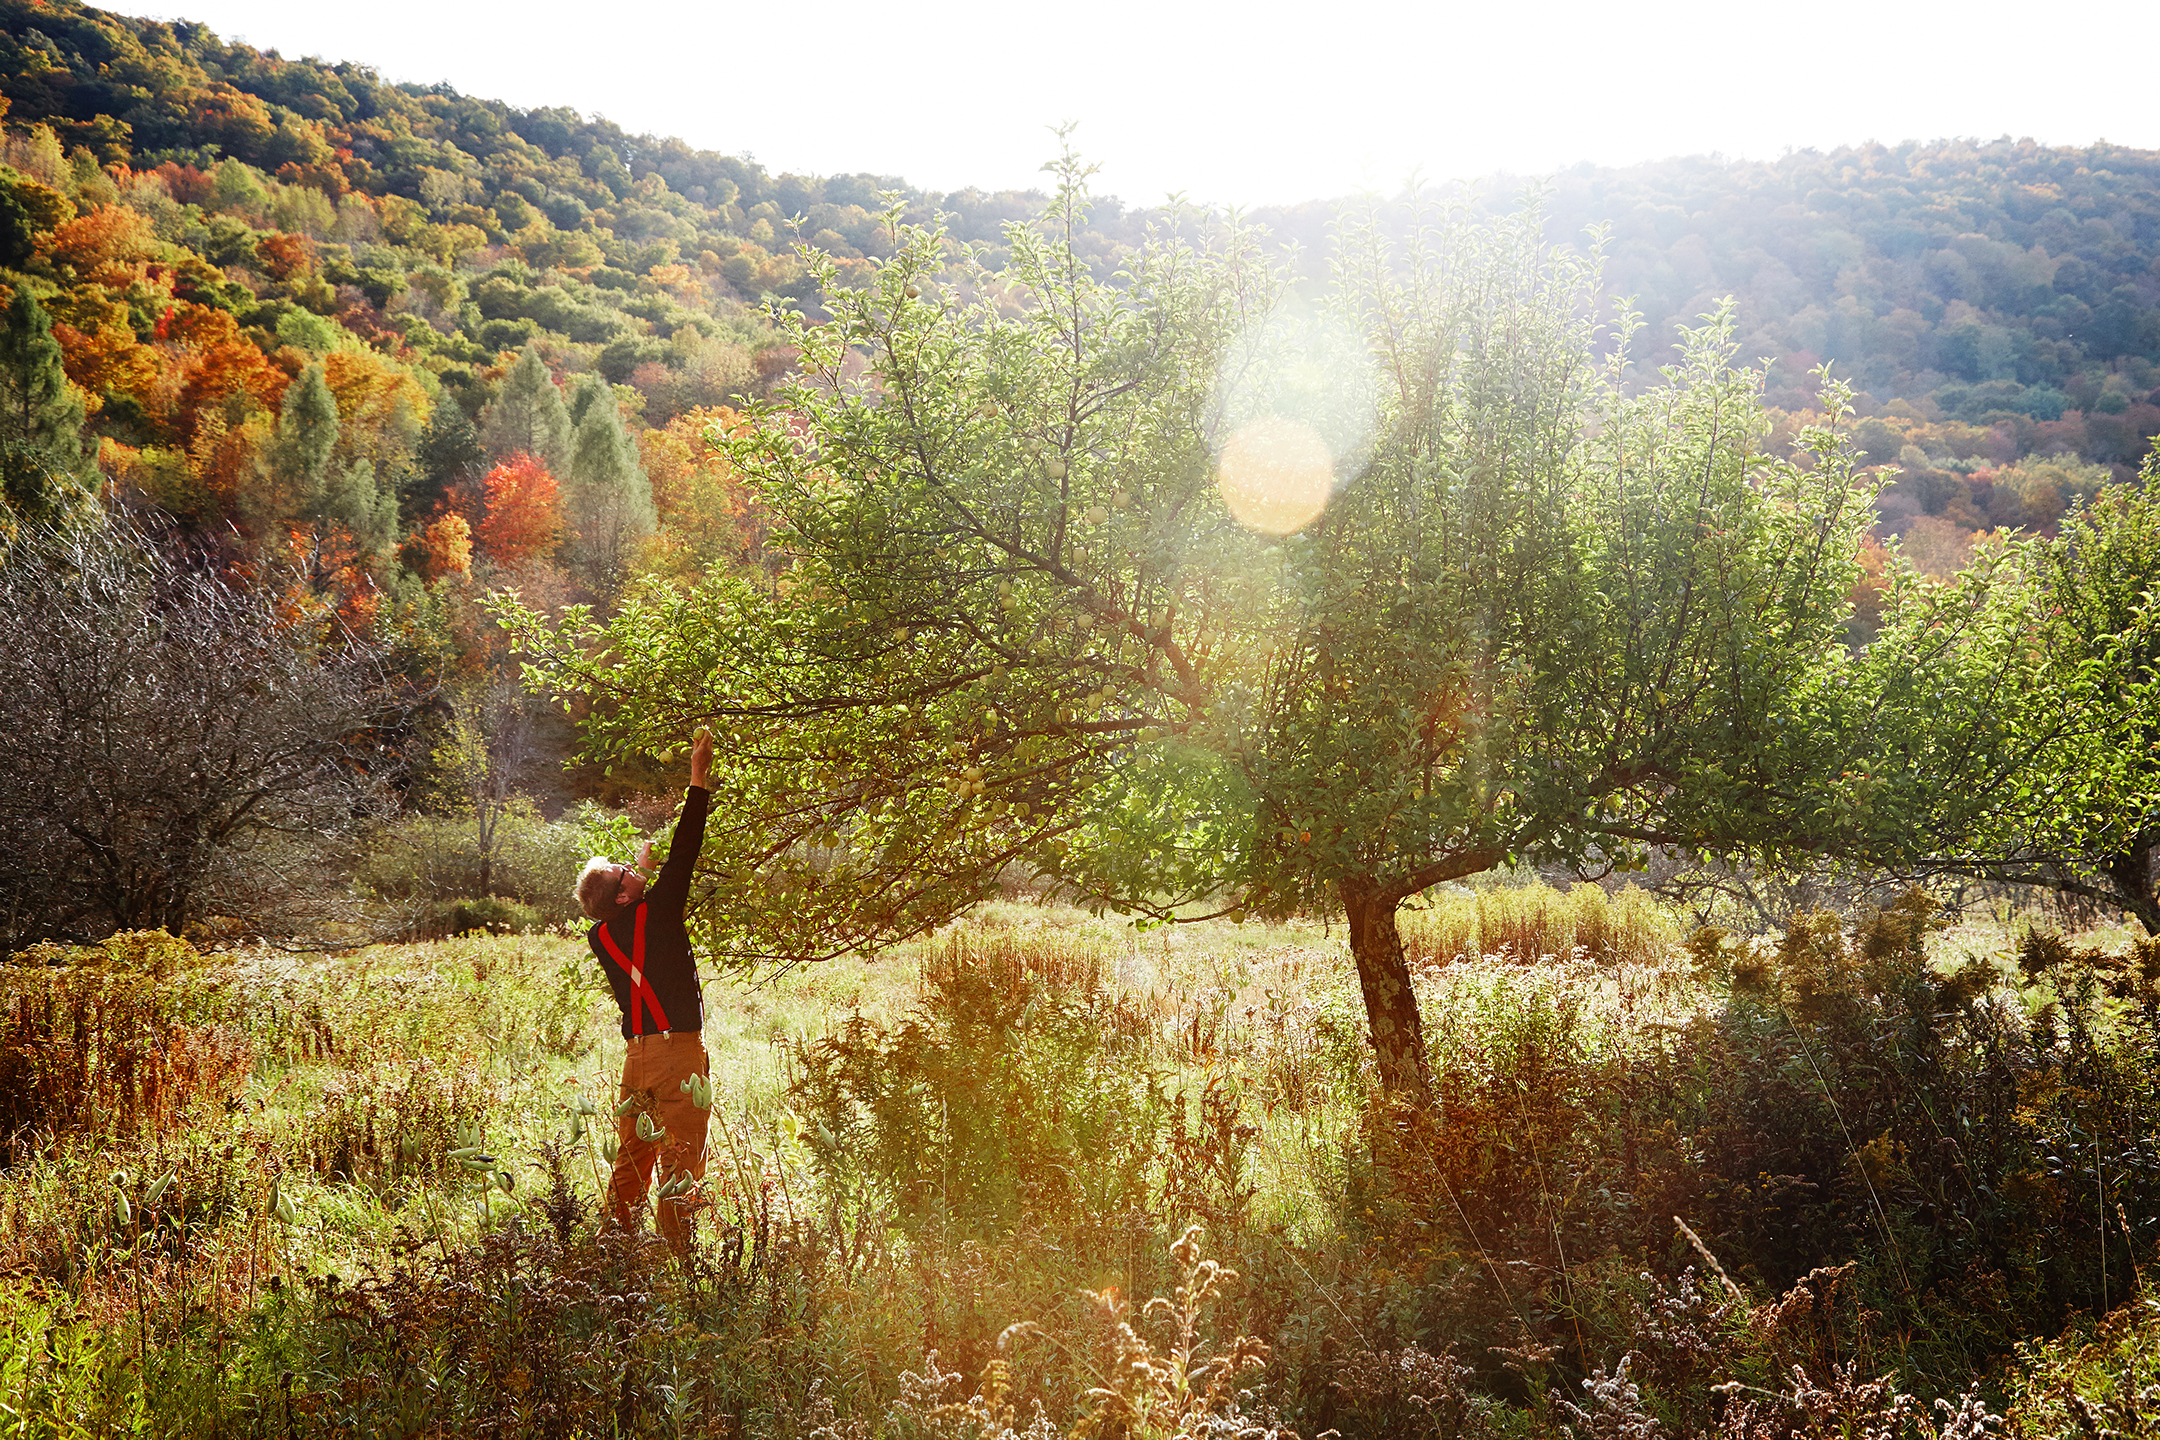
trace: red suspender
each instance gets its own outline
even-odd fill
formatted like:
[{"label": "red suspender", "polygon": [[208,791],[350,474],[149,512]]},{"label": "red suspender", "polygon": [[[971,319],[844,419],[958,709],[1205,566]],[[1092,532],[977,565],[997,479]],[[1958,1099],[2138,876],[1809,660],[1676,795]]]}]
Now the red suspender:
[{"label": "red suspender", "polygon": [[627,972],[631,982],[630,1015],[634,1036],[643,1035],[640,1001],[649,1010],[655,1022],[656,1033],[670,1030],[669,1022],[656,994],[644,976],[646,905],[637,906],[631,959],[626,959],[605,923],[598,926],[598,932],[603,946],[616,963]]}]

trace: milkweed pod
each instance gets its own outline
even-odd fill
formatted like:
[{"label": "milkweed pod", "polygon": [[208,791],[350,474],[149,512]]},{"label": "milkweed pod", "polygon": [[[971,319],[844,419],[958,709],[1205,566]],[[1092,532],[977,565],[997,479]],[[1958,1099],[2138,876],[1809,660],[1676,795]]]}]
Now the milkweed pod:
[{"label": "milkweed pod", "polygon": [[280,1177],[273,1176],[270,1187],[265,1211],[266,1215],[274,1215],[277,1211],[280,1201]]},{"label": "milkweed pod", "polygon": [[131,1207],[125,1193],[116,1191],[114,1199],[114,1207],[115,1217],[119,1226],[126,1227],[131,1223],[132,1217]]},{"label": "milkweed pod", "polygon": [[470,1146],[461,1146],[446,1152],[446,1158],[459,1161],[463,1160],[481,1153],[481,1147],[476,1145]]},{"label": "milkweed pod", "polygon": [[613,1112],[616,1119],[625,1118],[639,1107],[641,1097],[634,1095],[620,1102]]},{"label": "milkweed pod", "polygon": [[275,1211],[276,1218],[283,1224],[289,1227],[297,1223],[297,1212],[289,1196],[280,1196]]},{"label": "milkweed pod", "polygon": [[580,1114],[573,1112],[570,1135],[570,1139],[573,1144],[582,1140],[585,1132],[584,1117]]},{"label": "milkweed pod", "polygon": [[650,1142],[658,1138],[659,1132],[653,1123],[650,1115],[641,1113],[638,1117],[636,1131],[640,1139]]},{"label": "milkweed pod", "polygon": [[512,1193],[515,1186],[515,1177],[513,1173],[507,1170],[497,1170],[493,1177],[494,1182],[506,1195]]},{"label": "milkweed pod", "polygon": [[616,1160],[619,1150],[619,1145],[615,1136],[609,1135],[604,1138],[601,1145],[601,1152],[604,1159],[611,1164]]},{"label": "milkweed pod", "polygon": [[591,1116],[597,1114],[597,1109],[587,1097],[580,1095],[576,1098],[573,1108],[574,1113],[584,1116]]},{"label": "milkweed pod", "polygon": [[176,1180],[177,1172],[176,1168],[153,1183],[149,1190],[145,1195],[143,1203],[146,1208],[155,1206],[173,1186]]}]

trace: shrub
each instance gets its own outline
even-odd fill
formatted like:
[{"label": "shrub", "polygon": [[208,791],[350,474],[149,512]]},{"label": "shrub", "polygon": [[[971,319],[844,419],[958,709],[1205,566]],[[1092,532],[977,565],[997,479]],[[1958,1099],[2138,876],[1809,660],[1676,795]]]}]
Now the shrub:
[{"label": "shrub", "polygon": [[412,938],[437,938],[478,928],[493,933],[538,929],[578,918],[571,891],[584,856],[584,834],[576,825],[548,823],[527,798],[517,796],[508,806],[495,833],[485,890],[473,822],[457,817],[409,816],[380,829],[358,870],[357,883],[386,907],[388,927]]},{"label": "shrub", "polygon": [[529,933],[548,928],[537,908],[500,896],[437,902],[429,907],[422,932],[433,937],[448,937],[478,931],[490,934]]},{"label": "shrub", "polygon": [[921,1002],[895,1026],[878,1025],[857,1013],[833,1035],[796,1047],[791,1102],[808,1119],[813,1163],[831,1196],[888,1208],[912,1234],[997,1236],[1025,1220],[1036,1226],[1101,1223],[1144,1205],[1165,1103],[1156,1082],[1135,1063],[1146,1027],[1109,996],[1081,988],[1097,970],[1075,955],[997,935],[971,936],[961,931],[931,952]]},{"label": "shrub", "polygon": [[[1685,1253],[1671,1217],[1682,1215],[1742,1285],[1775,1293],[1811,1285],[1823,1336],[1788,1359],[1821,1377],[1892,1342],[1915,1386],[1946,1386],[2002,1357],[2017,1338],[2059,1327],[2065,1314],[2130,1294],[2149,1234],[2131,1240],[2114,1207],[2140,1217],[2160,1209],[2160,1154],[2146,1137],[2160,1097],[2145,1014],[2144,954],[2107,958],[2040,939],[2028,943],[2024,968],[2053,996],[2027,1016],[1983,960],[1938,969],[1927,956],[1934,906],[1917,893],[1846,923],[1825,914],[1798,915],[1774,949],[1697,945],[1697,961],[1722,976],[1693,1015],[1650,1006],[1623,975],[1612,990],[1567,967],[1457,966],[1438,973],[1431,1031],[1437,1107],[1426,1115],[1371,1108],[1347,1159],[1338,1226],[1422,1279],[1413,1318],[1397,1316],[1405,1339],[1461,1341],[1473,1357],[1523,1326],[1587,1373],[1600,1320],[1581,1299],[1609,1262],[1668,1272]],[[1649,1383],[1640,1361],[1626,1384]]]},{"label": "shrub", "polygon": [[71,951],[49,946],[23,954],[35,963],[0,966],[0,1165],[8,1164],[33,1137],[73,1133],[114,1139],[163,1135],[233,1098],[248,1076],[254,1055],[215,991],[172,973],[197,958],[187,943],[157,931],[118,935],[103,944]]}]

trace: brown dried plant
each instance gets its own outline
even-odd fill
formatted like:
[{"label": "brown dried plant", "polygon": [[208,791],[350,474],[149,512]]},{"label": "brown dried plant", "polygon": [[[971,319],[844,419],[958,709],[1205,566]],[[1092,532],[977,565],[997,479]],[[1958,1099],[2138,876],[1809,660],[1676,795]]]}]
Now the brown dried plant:
[{"label": "brown dried plant", "polygon": [[[1110,1289],[1093,1296],[1111,1330],[1113,1358],[1108,1374],[1087,1366],[1096,1383],[1084,1393],[1088,1412],[1070,1432],[1072,1440],[1206,1440],[1224,1435],[1291,1438],[1273,1423],[1248,1420],[1241,1412],[1240,1375],[1263,1367],[1271,1356],[1270,1346],[1254,1336],[1237,1336],[1227,1348],[1207,1354],[1200,1334],[1204,1312],[1239,1275],[1200,1254],[1201,1227],[1193,1224],[1169,1250],[1180,1281],[1172,1298],[1155,1297],[1140,1309],[1140,1320],[1168,1320],[1174,1335],[1168,1349],[1160,1354],[1135,1328],[1129,1307]],[[1008,1328],[999,1341],[1002,1350],[1023,1336],[1048,1336],[1039,1325],[1027,1321]],[[1056,1341],[1070,1356],[1076,1352]]]}]

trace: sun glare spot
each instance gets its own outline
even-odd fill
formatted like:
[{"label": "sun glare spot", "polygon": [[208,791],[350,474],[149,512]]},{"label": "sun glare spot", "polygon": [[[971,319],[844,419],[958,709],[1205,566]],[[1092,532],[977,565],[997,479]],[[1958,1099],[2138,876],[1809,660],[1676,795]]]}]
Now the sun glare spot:
[{"label": "sun glare spot", "polygon": [[1368,462],[1379,386],[1370,350],[1361,334],[1341,317],[1291,306],[1275,312],[1237,335],[1226,349],[1215,392],[1223,427],[1216,452],[1218,487],[1233,517],[1251,530],[1271,535],[1291,535],[1320,517],[1339,488],[1355,483]]},{"label": "sun glare spot", "polygon": [[1269,415],[1249,422],[1234,432],[1223,446],[1218,467],[1218,486],[1232,515],[1249,529],[1273,535],[1286,535],[1303,528],[1321,515],[1328,502],[1334,484],[1334,458],[1318,433],[1309,424]]}]

